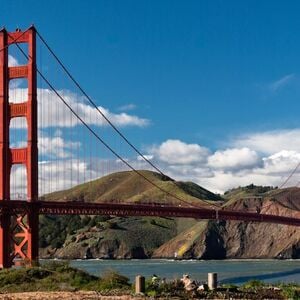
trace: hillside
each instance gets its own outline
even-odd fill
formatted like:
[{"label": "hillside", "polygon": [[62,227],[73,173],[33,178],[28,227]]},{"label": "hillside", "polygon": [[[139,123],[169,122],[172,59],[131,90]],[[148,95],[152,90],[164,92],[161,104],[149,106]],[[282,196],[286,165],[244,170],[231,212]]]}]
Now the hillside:
[{"label": "hillside", "polygon": [[[124,218],[97,216],[86,217],[72,216],[40,216],[40,252],[45,258],[54,255],[59,258],[90,257],[113,258],[144,258],[151,257],[154,250],[197,222],[192,219],[146,218],[137,217],[131,218]],[[80,185],[68,190],[54,193],[45,196],[45,200],[52,201],[110,202],[118,201],[128,203],[147,203],[151,202],[160,203],[181,203],[177,200],[167,195],[133,172],[119,172],[104,177],[91,182]],[[141,171],[146,177],[157,185],[188,202],[204,206],[208,205],[201,200],[223,203],[222,198],[193,183],[177,182],[170,178],[150,171]]]},{"label": "hillside", "polygon": [[[154,257],[173,257],[175,252],[182,258],[198,258],[205,259],[212,258],[216,259],[233,258],[300,258],[300,231],[297,227],[263,223],[246,223],[237,221],[233,222],[225,221],[216,222],[212,221],[200,221],[160,247],[153,254]],[[300,217],[299,202],[297,198],[300,192],[299,188],[291,188],[279,190],[268,187],[260,187],[250,186],[242,188],[234,189],[225,195],[227,201],[223,204],[226,209],[244,210],[253,212],[260,211],[261,213]],[[258,193],[258,191],[263,191],[263,193]]]},{"label": "hillside", "polygon": [[[111,174],[91,182],[79,185],[70,189],[49,194],[45,196],[45,200],[50,201],[69,201],[92,202],[111,202],[134,203],[152,203],[153,201],[159,203],[176,203],[181,204],[178,200],[163,192],[134,172],[130,171],[124,171]],[[208,205],[200,200],[217,201],[222,201],[222,198],[193,183],[177,182],[170,178],[154,172],[148,171],[139,171],[144,176],[156,185],[178,197],[183,197],[185,201],[200,205],[206,206]]]},{"label": "hillside", "polygon": [[[40,254],[45,257],[74,258],[142,258],[159,257],[172,258],[176,256],[180,258],[220,259],[229,258],[300,258],[300,231],[291,226],[235,222],[229,222],[199,221],[194,219],[148,218],[136,217],[128,218],[97,216],[61,216],[41,216],[40,223]],[[240,187],[226,192],[223,198],[193,183],[177,182],[170,178],[148,171],[142,171],[144,175],[156,184],[191,203],[206,206],[203,200],[212,201],[225,208],[300,217],[299,204],[300,189],[296,188],[282,189],[250,185],[245,187]],[[70,189],[46,195],[46,200],[59,201],[113,202],[120,200],[129,203],[148,203],[150,199],[157,203],[168,202],[176,203],[177,199],[172,199],[133,172],[119,172]]]}]

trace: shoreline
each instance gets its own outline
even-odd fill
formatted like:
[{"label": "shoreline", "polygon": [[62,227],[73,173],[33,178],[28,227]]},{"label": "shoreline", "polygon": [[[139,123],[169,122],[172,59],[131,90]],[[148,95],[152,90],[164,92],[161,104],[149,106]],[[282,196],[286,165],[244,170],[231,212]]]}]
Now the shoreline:
[{"label": "shoreline", "polygon": [[[43,265],[31,267],[25,267],[0,270],[0,300],[39,300],[43,299],[52,300],[66,299],[81,300],[90,300],[94,299],[113,300],[172,299],[267,299],[292,299],[300,296],[300,284],[296,284],[291,282],[271,284],[259,280],[251,279],[241,285],[234,283],[233,278],[229,279],[227,283],[218,280],[216,275],[212,281],[211,275],[204,281],[196,277],[185,275],[171,279],[165,278],[155,275],[149,278],[144,277],[142,281],[136,280],[132,281],[122,273],[114,271],[104,272],[99,276],[91,275],[84,271],[72,266],[67,262],[49,262]],[[145,294],[138,294],[141,292]]]}]

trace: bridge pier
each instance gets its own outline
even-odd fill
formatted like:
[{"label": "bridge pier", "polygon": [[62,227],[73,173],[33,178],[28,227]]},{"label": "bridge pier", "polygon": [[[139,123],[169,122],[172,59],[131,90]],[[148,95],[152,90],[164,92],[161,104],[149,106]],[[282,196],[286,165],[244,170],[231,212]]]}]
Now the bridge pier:
[{"label": "bridge pier", "polygon": [[6,212],[4,212],[4,213],[0,215],[0,268],[6,268],[10,267],[12,263],[11,260],[11,246],[10,248],[11,242],[11,236],[10,232],[11,218],[10,214]]}]

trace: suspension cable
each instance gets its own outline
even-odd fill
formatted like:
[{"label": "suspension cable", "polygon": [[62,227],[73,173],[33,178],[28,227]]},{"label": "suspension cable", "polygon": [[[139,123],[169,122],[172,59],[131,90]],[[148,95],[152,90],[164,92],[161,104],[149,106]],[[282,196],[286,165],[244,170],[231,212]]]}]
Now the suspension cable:
[{"label": "suspension cable", "polygon": [[[91,128],[66,101],[54,87],[49,81],[41,72],[37,67],[36,69],[37,73],[39,74],[41,78],[45,81],[50,88],[56,95],[69,109],[84,126],[89,130],[91,134],[95,136],[97,140],[98,140],[110,151],[128,167],[134,172],[148,182],[153,186],[171,197],[172,197],[181,202],[189,205],[195,207],[199,208],[199,205],[196,205],[185,200],[173,194],[161,187],[157,184],[148,178],[139,171],[137,170],[120,155],[110,146]],[[217,209],[221,208],[219,206],[213,203],[208,202],[208,201],[201,199],[201,201],[209,205],[209,206],[213,206],[217,208]],[[18,48],[27,59],[31,58],[30,56],[26,54],[22,48],[17,44],[16,45]]]},{"label": "suspension cable", "polygon": [[296,172],[300,166],[300,161],[297,165],[292,171],[286,179],[279,187],[280,188],[281,188],[286,185],[286,184]]},{"label": "suspension cable", "polygon": [[[274,205],[274,203],[269,203],[271,204],[261,206],[260,209],[260,210],[264,209],[269,208],[269,207]],[[293,190],[290,190],[285,197],[286,200],[288,200],[288,197],[292,196],[293,192]],[[276,199],[278,204],[283,205],[282,203],[275,198]],[[298,184],[294,187],[299,188],[299,184],[300,182],[298,182]]]},{"label": "suspension cable", "polygon": [[[278,189],[282,189],[289,181],[299,168],[300,166],[300,162],[299,162],[289,175],[287,177],[284,181],[278,188]],[[260,210],[267,208],[273,205],[273,203],[271,204],[265,205],[260,207]],[[287,196],[291,195],[292,193],[292,191],[290,191]],[[299,186],[300,182],[298,182],[296,186],[297,187]]]},{"label": "suspension cable", "polygon": [[119,135],[140,157],[149,164],[158,172],[162,175],[165,176],[165,174],[153,163],[144,155],[141,152],[137,147],[133,145],[133,143],[129,141],[129,140],[103,112],[96,104],[82,87],[79,83],[74,77],[63,63],[54,52],[47,42],[45,40],[37,30],[36,32],[37,34],[46,47],[68,76],[92,105],[97,111],[107,122]]}]

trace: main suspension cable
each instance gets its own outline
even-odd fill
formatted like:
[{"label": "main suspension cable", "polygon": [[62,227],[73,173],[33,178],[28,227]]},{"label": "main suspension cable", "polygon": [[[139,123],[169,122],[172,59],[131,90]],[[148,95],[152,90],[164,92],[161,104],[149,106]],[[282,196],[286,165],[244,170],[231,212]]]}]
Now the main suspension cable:
[{"label": "main suspension cable", "polygon": [[79,83],[74,77],[63,63],[54,52],[47,42],[46,41],[37,30],[36,32],[37,34],[46,47],[52,55],[68,76],[92,105],[97,111],[107,122],[132,149],[149,164],[158,172],[162,175],[165,176],[165,174],[153,163],[144,155],[141,152],[137,147],[133,145],[133,143],[129,141],[129,140],[114,124],[102,111],[85,91]]},{"label": "main suspension cable", "polygon": [[[137,170],[120,155],[113,149],[83,120],[66,101],[54,87],[44,75],[40,72],[38,68],[35,68],[37,72],[50,88],[56,95],[69,109],[84,126],[89,130],[91,134],[95,136],[97,140],[98,140],[110,151],[128,167],[134,172],[148,182],[153,186],[171,197],[172,197],[181,202],[189,205],[195,207],[199,208],[199,205],[196,205],[185,200],[173,194],[161,187],[157,184],[148,178],[139,171]],[[18,48],[27,59],[31,58],[30,56],[26,54],[22,48],[17,44],[16,45]],[[209,205],[209,206],[213,206],[218,209],[221,208],[217,205],[201,199],[201,201]]]},{"label": "main suspension cable", "polygon": [[[282,189],[289,181],[299,168],[300,166],[300,161],[296,166],[283,182],[278,188],[278,189]],[[270,204],[261,206],[260,209],[260,210],[265,209],[269,207],[275,205],[272,203]],[[291,190],[287,196],[291,195],[292,193],[292,192]],[[298,182],[296,186],[297,188],[300,182]]]},{"label": "main suspension cable", "polygon": [[286,179],[279,187],[280,188],[284,187],[286,184],[296,172],[300,166],[300,161],[297,165],[292,171]]}]

